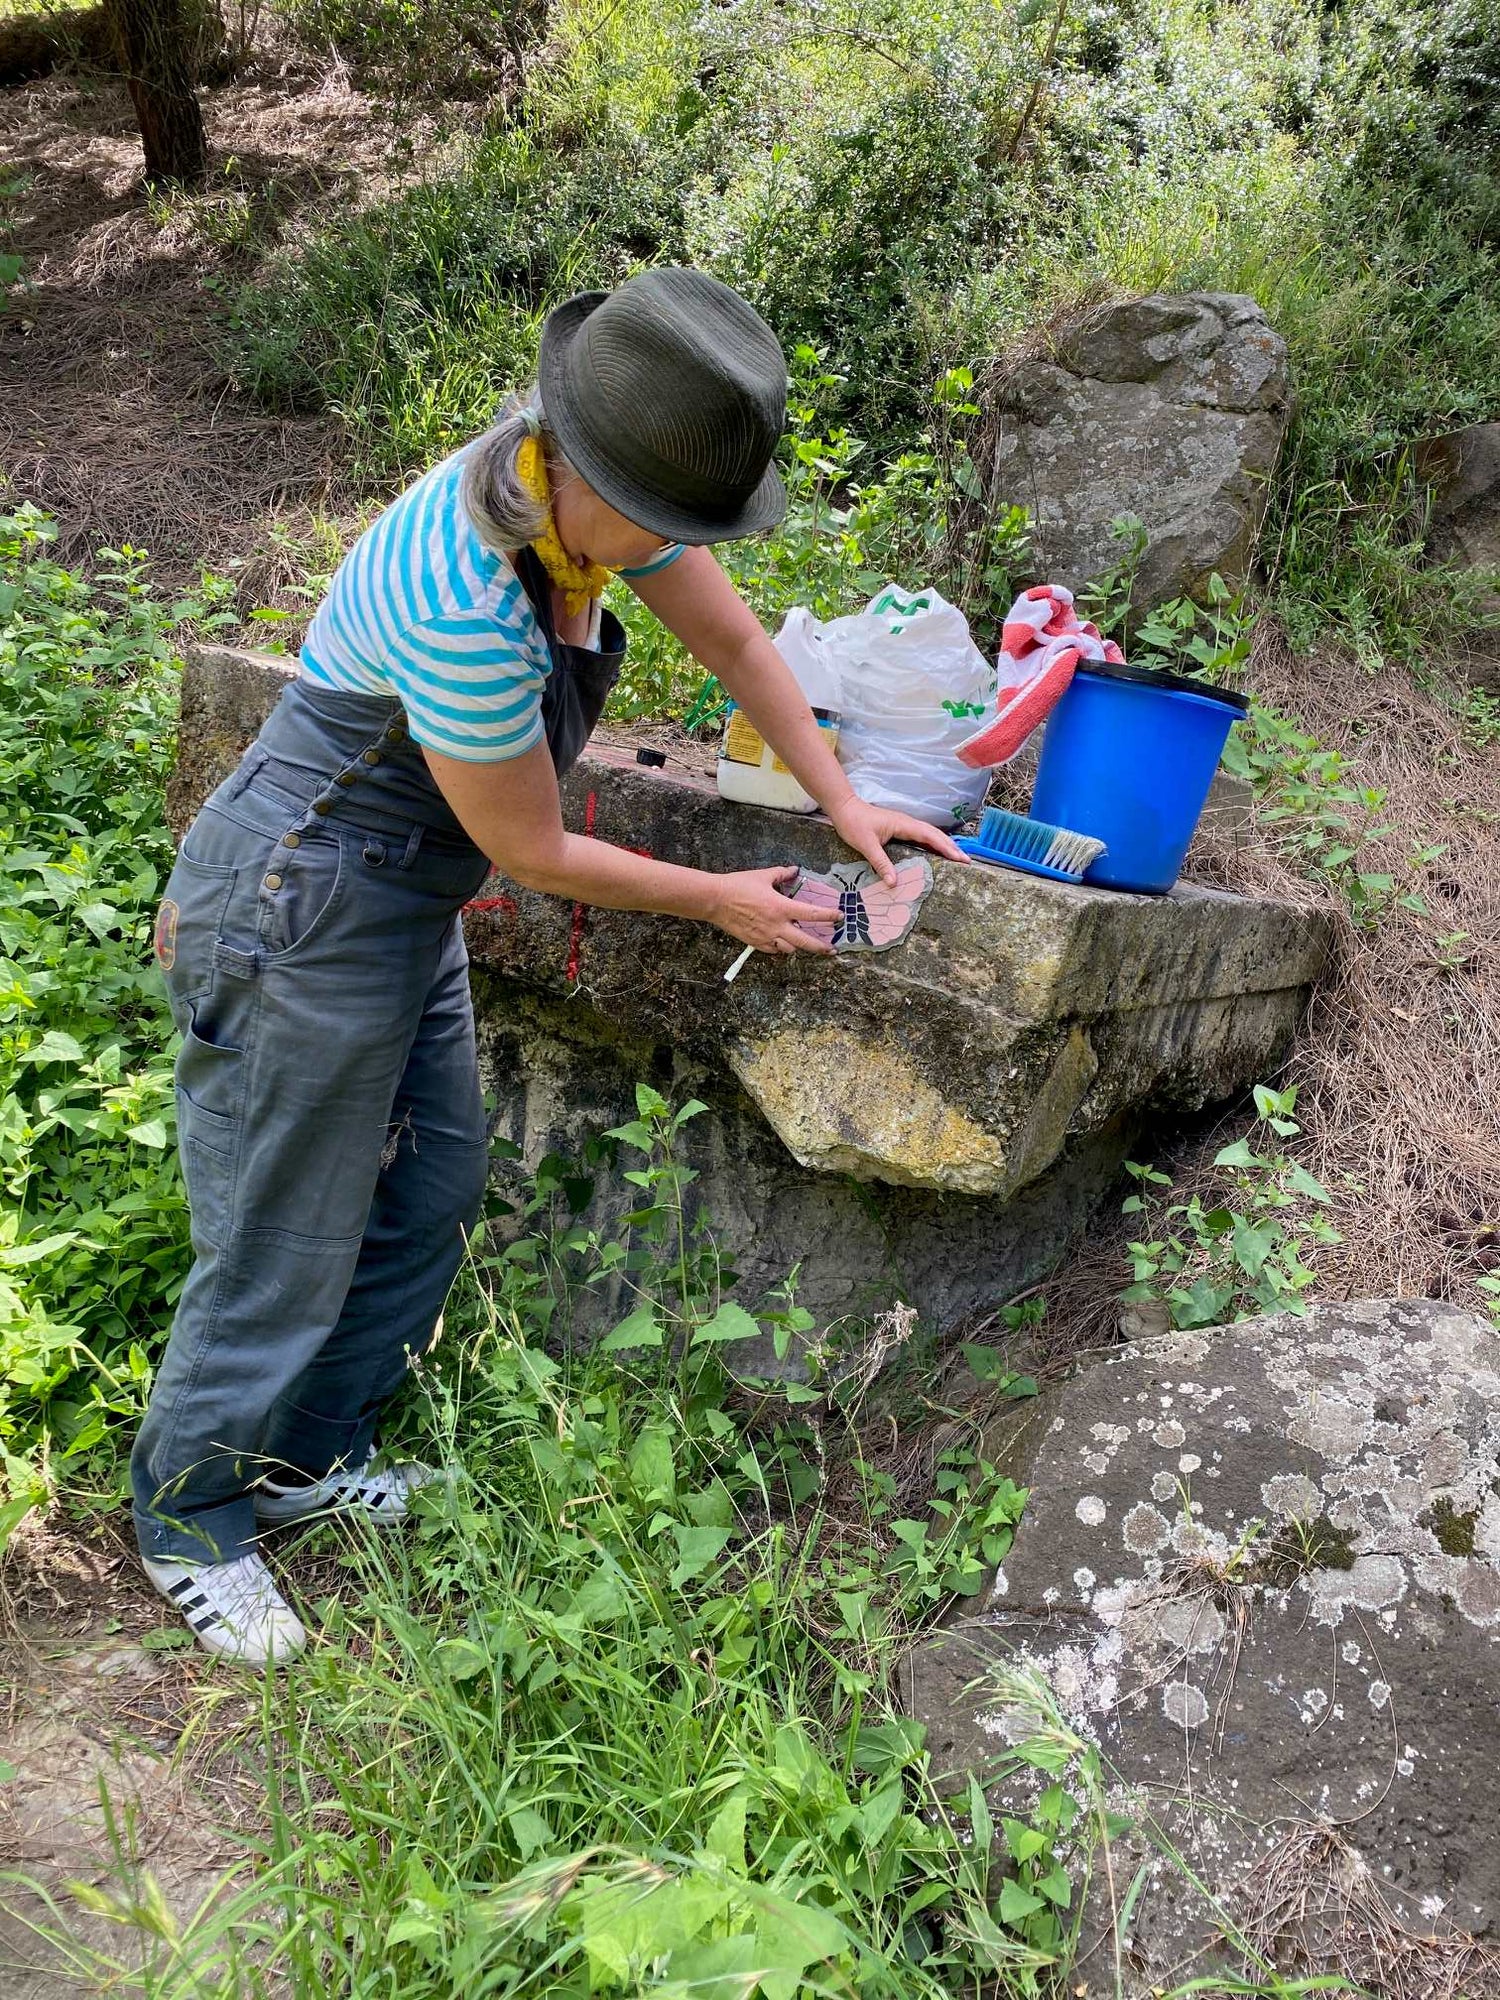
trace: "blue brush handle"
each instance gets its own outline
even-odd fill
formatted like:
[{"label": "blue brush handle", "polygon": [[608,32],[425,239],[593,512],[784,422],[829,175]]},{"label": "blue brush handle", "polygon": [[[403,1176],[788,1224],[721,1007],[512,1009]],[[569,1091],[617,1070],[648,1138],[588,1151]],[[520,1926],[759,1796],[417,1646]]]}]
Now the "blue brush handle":
[{"label": "blue brush handle", "polygon": [[980,861],[1056,881],[1080,885],[1083,878],[1081,872],[1068,872],[986,847],[976,837],[959,836],[954,842],[963,852]]}]

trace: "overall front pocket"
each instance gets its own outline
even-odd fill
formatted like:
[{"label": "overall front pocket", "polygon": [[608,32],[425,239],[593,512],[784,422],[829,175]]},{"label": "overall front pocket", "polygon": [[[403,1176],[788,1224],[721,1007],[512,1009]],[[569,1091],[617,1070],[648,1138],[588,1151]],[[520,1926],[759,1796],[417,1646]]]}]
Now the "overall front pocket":
[{"label": "overall front pocket", "polygon": [[214,948],[226,920],[239,872],[234,864],[204,863],[185,851],[178,853],[158,909],[153,936],[154,955],[165,982],[173,1011],[180,1024],[185,1012],[208,991],[214,976]]},{"label": "overall front pocket", "polygon": [[328,926],[341,903],[346,884],[346,861],[343,837],[333,829],[294,830],[274,846],[259,885],[259,941],[270,961],[282,962],[310,947]]},{"label": "overall front pocket", "polygon": [[175,1067],[179,1151],[188,1195],[193,1242],[200,1256],[207,1246],[225,1243],[232,1225],[234,1188],[244,1081],[244,1051],[198,1032],[207,1026],[196,1009],[185,1024]]},{"label": "overall front pocket", "polygon": [[217,1038],[218,1031],[204,1021],[200,1010],[193,1009],[185,1026],[175,1065],[175,1082],[179,1097],[179,1111],[188,1110],[188,1122],[205,1143],[224,1151],[232,1151],[243,1095],[244,1056],[242,1049]]}]

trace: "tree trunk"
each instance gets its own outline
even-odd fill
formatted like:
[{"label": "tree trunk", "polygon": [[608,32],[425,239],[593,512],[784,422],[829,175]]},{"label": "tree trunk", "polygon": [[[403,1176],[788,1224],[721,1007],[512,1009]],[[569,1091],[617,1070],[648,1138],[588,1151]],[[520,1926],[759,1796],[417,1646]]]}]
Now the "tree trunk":
[{"label": "tree trunk", "polygon": [[182,0],[108,0],[122,67],[142,135],[146,179],[195,184],[203,179],[207,164],[204,128],[193,84],[192,57],[193,41]]}]

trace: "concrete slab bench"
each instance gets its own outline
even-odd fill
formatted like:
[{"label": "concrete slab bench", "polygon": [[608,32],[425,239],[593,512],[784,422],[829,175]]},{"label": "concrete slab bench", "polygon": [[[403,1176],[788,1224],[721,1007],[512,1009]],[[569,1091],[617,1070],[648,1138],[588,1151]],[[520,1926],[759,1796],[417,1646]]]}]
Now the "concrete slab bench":
[{"label": "concrete slab bench", "polygon": [[[1267,1076],[1284,1050],[1330,947],[1326,923],[1304,911],[1185,885],[1166,898],[1123,896],[985,868],[935,864],[935,889],[909,942],[889,954],[789,960],[755,956],[732,985],[722,976],[739,948],[721,933],[672,918],[579,908],[494,877],[466,918],[483,1061],[497,1101],[499,1126],[533,1162],[545,1152],[577,1153],[588,1133],[632,1115],[635,1081],[703,1098],[715,1112],[684,1135],[725,1250],[739,1261],[745,1298],[801,1265],[801,1297],[824,1320],[900,1295],[942,1324],[1033,1280],[1057,1260],[1149,1120],[1189,1113]],[[562,788],[569,827],[667,860],[717,870],[795,862],[819,869],[848,856],[828,824],[726,804],[697,772],[641,767],[627,750],[602,746],[584,758]],[[202,646],[186,662],[178,769],[169,804],[178,830],[252,738],[294,666],[275,657]]]}]

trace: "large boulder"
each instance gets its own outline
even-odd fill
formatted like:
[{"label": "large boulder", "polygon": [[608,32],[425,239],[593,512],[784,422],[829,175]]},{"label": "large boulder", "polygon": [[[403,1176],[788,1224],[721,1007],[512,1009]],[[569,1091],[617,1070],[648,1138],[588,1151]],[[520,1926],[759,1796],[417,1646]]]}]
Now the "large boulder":
[{"label": "large boulder", "polygon": [[1247,578],[1269,483],[1282,443],[1290,406],[1286,345],[1249,296],[1196,294],[1146,296],[1095,309],[1025,358],[1000,364],[987,391],[989,424],[983,473],[993,500],[1026,506],[1032,518],[1032,567],[1038,576],[1079,588],[1121,560],[1109,524],[1122,514],[1139,517],[1150,539],[1134,585],[1136,612],[1181,594],[1201,595],[1214,570],[1236,585]]},{"label": "large boulder", "polygon": [[1474,685],[1500,694],[1500,423],[1490,422],[1420,440],[1414,454],[1416,473],[1430,489],[1429,545],[1434,556],[1478,573],[1481,609],[1495,620],[1495,629],[1475,636],[1464,646],[1456,663]]},{"label": "large boulder", "polygon": [[1489,422],[1420,440],[1415,452],[1416,474],[1431,487],[1430,533],[1435,552],[1447,559],[1500,573],[1500,422]]},{"label": "large boulder", "polygon": [[[1110,1930],[1109,1881],[1120,1899],[1140,1866],[1145,1885],[1120,1938],[1130,1992],[1144,1994],[1223,1969],[1229,1927],[1281,1962],[1369,1972],[1363,1949],[1436,1934],[1449,1957],[1500,1924],[1500,1825],[1492,1810],[1500,1636],[1500,1339],[1489,1324],[1437,1302],[1336,1304],[1127,1346],[1039,1401],[1002,1451],[1032,1492],[1014,1548],[977,1612],[916,1649],[909,1661],[909,1700],[945,1773],[992,1772],[1007,1743],[1026,1731],[1017,1694],[1030,1674],[1115,1776],[1111,1801],[1142,1829],[1095,1878],[1087,1927],[1096,1941]],[[1485,1980],[1422,1990],[1495,1991],[1500,1955],[1492,1954]],[[999,1804],[1019,1809],[1025,1789],[1013,1775],[999,1783]]]},{"label": "large boulder", "polygon": [[[577,1156],[592,1132],[630,1116],[637,1079],[705,1100],[718,1115],[689,1128],[685,1142],[725,1248],[737,1255],[749,1290],[775,1283],[801,1264],[804,1301],[823,1319],[872,1307],[896,1291],[940,1322],[1040,1276],[1081,1226],[1148,1116],[1196,1110],[1266,1075],[1287,1042],[1330,945],[1326,920],[1288,907],[1185,886],[1163,899],[1065,886],[993,868],[936,865],[934,888],[910,941],[891,953],[822,960],[755,956],[732,984],[723,977],[738,947],[718,931],[671,918],[579,908],[494,878],[467,916],[481,1049],[502,1130],[533,1161],[551,1152]],[[642,768],[627,750],[601,748],[583,759],[561,789],[568,826],[672,862],[718,871],[793,862],[817,869],[848,857],[828,824],[727,804],[692,770]],[[188,661],[183,698],[183,772],[174,804],[228,768],[231,718],[250,735],[245,658],[205,647]],[[284,683],[276,662],[262,676],[263,713]]]}]

